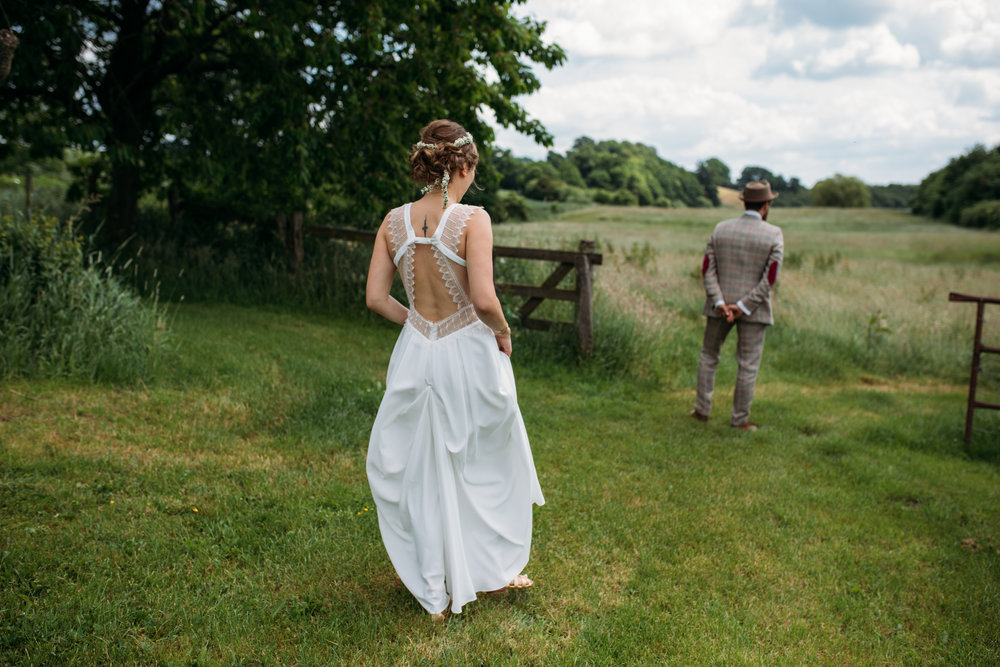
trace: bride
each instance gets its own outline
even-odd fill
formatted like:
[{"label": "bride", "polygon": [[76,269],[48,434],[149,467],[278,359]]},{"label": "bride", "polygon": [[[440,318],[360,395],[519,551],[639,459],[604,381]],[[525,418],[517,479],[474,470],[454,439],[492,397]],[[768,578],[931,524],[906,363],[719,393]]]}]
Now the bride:
[{"label": "bride", "polygon": [[[443,619],[448,610],[458,613],[481,592],[530,587],[533,582],[521,573],[529,558],[532,524],[532,504],[544,503],[517,400],[511,364],[512,338],[493,284],[491,221],[484,209],[459,203],[474,180],[479,155],[472,137],[461,125],[447,120],[436,120],[425,127],[410,154],[411,175],[424,186],[422,199],[390,210],[379,228],[367,279],[367,307],[403,327],[389,361],[385,392],[372,429],[367,458],[367,472],[385,548],[402,582],[434,619]],[[408,309],[389,294],[395,271],[400,273],[409,305]]]}]

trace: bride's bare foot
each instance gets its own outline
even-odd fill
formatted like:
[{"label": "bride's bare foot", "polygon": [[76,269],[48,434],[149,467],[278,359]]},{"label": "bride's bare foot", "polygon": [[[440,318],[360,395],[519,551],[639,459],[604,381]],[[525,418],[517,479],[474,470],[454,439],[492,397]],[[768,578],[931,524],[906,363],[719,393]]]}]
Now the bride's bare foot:
[{"label": "bride's bare foot", "polygon": [[509,590],[526,589],[533,586],[533,581],[524,574],[518,574],[510,583],[502,588],[487,592],[493,594],[501,593]]}]

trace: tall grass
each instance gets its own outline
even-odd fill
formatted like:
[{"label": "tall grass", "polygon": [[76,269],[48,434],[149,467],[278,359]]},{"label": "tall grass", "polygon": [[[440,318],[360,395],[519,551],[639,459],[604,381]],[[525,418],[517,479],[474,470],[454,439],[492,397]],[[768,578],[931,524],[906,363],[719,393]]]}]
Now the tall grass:
[{"label": "tall grass", "polygon": [[94,258],[86,259],[71,224],[40,216],[29,220],[19,216],[0,217],[0,376],[69,377],[100,381],[131,382],[149,378],[164,337],[163,313],[155,301],[147,305]]},{"label": "tall grass", "polygon": [[69,186],[66,178],[43,173],[34,178],[32,191],[29,197],[25,194],[25,177],[21,175],[0,175],[0,216],[19,216],[31,215],[66,220],[79,212],[81,205],[65,200]]},{"label": "tall grass", "polygon": [[[769,329],[764,361],[787,378],[806,383],[859,375],[915,376],[959,382],[967,377],[974,309],[946,301],[949,291],[994,295],[1000,280],[1000,234],[959,229],[897,211],[809,209],[773,210],[770,220],[784,229],[786,257],[773,298],[776,324]],[[715,223],[739,212],[714,209],[623,209],[615,207],[592,207],[562,213],[555,221],[504,225],[496,230],[497,243],[574,249],[579,238],[596,239],[605,263],[596,269],[599,311],[612,327],[598,328],[597,340],[604,338],[626,357],[612,364],[638,376],[659,377],[673,385],[678,369],[697,363],[704,294],[700,270],[702,252]],[[1000,341],[1000,315],[990,311],[986,325],[985,339]],[[769,363],[769,351],[778,346],[790,352]]]},{"label": "tall grass", "polygon": [[173,228],[163,207],[147,202],[141,210],[140,233],[119,252],[114,261],[117,274],[145,296],[157,288],[162,299],[169,301],[207,302],[286,307],[323,311],[358,312],[364,305],[364,287],[372,248],[367,244],[315,238],[307,233],[304,238],[304,261],[296,273],[289,272],[282,243],[274,226],[233,221],[207,222],[185,219],[177,229]]}]

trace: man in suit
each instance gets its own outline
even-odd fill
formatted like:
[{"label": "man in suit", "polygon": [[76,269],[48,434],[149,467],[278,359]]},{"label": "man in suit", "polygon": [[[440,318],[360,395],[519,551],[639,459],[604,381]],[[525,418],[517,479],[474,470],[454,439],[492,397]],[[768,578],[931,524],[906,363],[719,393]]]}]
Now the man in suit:
[{"label": "man in suit", "polygon": [[721,346],[735,324],[738,339],[736,355],[738,368],[731,418],[731,427],[752,432],[758,427],[749,421],[751,403],[764,344],[766,326],[773,324],[770,297],[770,292],[776,281],[783,256],[783,236],[780,228],[766,222],[771,203],[778,195],[772,192],[769,183],[756,181],[747,184],[740,196],[744,202],[745,212],[741,217],[720,222],[715,228],[708,242],[702,268],[706,299],[703,314],[707,317],[703,343],[698,368],[698,385],[695,409],[689,414],[701,421],[708,421]]}]

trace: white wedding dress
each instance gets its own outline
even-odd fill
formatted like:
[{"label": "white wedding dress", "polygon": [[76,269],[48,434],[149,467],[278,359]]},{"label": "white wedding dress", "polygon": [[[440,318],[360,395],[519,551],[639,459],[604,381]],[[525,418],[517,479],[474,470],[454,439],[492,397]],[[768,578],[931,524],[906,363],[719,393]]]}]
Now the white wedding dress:
[{"label": "white wedding dress", "polygon": [[[373,426],[367,457],[367,472],[385,548],[403,583],[429,613],[442,613],[449,605],[456,614],[481,591],[499,590],[524,569],[529,557],[532,523],[532,504],[544,504],[517,399],[510,359],[499,350],[493,332],[478,318],[458,278],[464,277],[465,263],[458,253],[465,226],[474,209],[457,203],[448,207],[431,238],[415,236],[408,204],[389,212],[389,243],[410,304],[408,317],[392,352],[386,379],[386,390]],[[437,323],[426,320],[414,307],[414,284],[424,280],[441,280],[453,297],[455,312]],[[416,246],[430,246],[439,271],[414,275]]]}]

